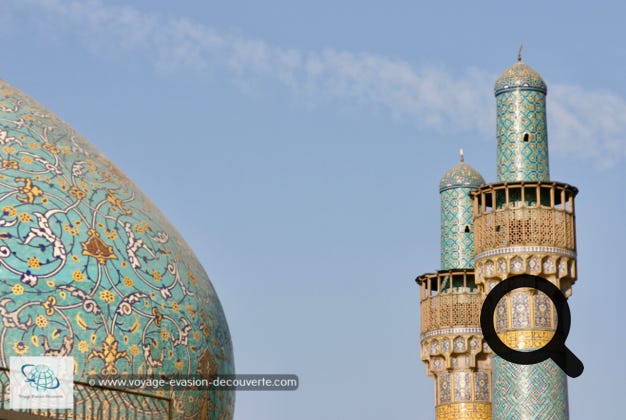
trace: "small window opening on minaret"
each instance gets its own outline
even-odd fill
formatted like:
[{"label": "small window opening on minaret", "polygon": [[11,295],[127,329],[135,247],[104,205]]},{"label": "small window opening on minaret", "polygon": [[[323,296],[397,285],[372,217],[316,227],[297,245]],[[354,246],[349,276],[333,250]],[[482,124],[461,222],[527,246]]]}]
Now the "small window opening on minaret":
[{"label": "small window opening on minaret", "polygon": [[464,229],[465,234],[466,233],[470,233],[470,229],[469,225],[466,225]]},{"label": "small window opening on minaret", "polygon": [[529,133],[524,133],[523,140],[524,142],[528,142],[530,140],[530,136]]}]

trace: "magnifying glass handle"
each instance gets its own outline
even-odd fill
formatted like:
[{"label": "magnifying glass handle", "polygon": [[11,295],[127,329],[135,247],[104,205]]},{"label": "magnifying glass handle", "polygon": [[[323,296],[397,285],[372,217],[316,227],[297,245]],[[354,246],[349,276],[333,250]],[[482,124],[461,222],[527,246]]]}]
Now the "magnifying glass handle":
[{"label": "magnifying glass handle", "polygon": [[552,352],[551,358],[569,377],[575,378],[581,375],[584,369],[584,366],[580,359],[578,359],[566,346],[562,346],[562,351]]}]

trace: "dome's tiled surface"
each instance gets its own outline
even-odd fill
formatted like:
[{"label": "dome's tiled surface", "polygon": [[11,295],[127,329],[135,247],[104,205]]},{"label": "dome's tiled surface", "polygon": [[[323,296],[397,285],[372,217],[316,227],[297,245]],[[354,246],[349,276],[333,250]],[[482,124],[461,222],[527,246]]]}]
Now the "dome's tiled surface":
[{"label": "dome's tiled surface", "polygon": [[494,90],[496,95],[501,92],[511,89],[520,88],[526,88],[538,90],[544,93],[547,93],[547,86],[539,74],[533,69],[522,61],[518,61],[506,70],[502,74],[496,81]]},{"label": "dome's tiled surface", "polygon": [[[3,327],[0,337],[0,362],[6,367],[11,355],[70,355],[75,358],[76,380],[94,374],[161,374],[232,373],[234,369],[230,335],[220,302],[205,272],[183,239],[140,190],[95,148],[68,125],[30,98],[4,82],[0,82],[0,313]],[[166,395],[174,398],[175,418],[203,418],[201,396],[196,392],[176,391]],[[234,395],[228,391],[211,394],[211,418],[232,419]]]},{"label": "dome's tiled surface", "polygon": [[486,183],[485,181],[478,171],[470,166],[463,162],[460,162],[444,174],[439,185],[440,192],[453,187],[477,187]]}]

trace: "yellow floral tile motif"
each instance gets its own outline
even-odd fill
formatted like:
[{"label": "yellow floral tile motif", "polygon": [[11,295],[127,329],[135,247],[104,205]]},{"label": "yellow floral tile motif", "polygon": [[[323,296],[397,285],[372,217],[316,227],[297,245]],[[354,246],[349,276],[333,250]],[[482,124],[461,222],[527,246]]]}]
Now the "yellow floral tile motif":
[{"label": "yellow floral tile motif", "polygon": [[39,269],[40,267],[40,262],[38,258],[36,257],[30,257],[27,262],[29,267],[33,269]]},{"label": "yellow floral tile motif", "polygon": [[48,319],[45,316],[39,315],[36,318],[36,322],[35,320],[36,325],[43,329],[44,328],[46,327],[48,323]]},{"label": "yellow floral tile motif", "polygon": [[4,215],[9,218],[14,218],[17,214],[17,210],[12,206],[6,206],[2,208]]},{"label": "yellow floral tile motif", "polygon": [[16,284],[12,287],[12,291],[14,295],[21,295],[24,291],[24,287],[20,284]]},{"label": "yellow floral tile motif", "polygon": [[20,356],[25,354],[28,350],[28,346],[22,341],[19,341],[14,344],[14,350],[16,354]]},{"label": "yellow floral tile motif", "polygon": [[115,295],[112,292],[108,290],[105,290],[100,292],[100,299],[108,304],[112,304],[115,299]]},{"label": "yellow floral tile motif", "polygon": [[40,196],[43,195],[43,191],[39,187],[34,185],[31,178],[16,177],[15,180],[18,183],[24,183],[17,190],[19,194],[17,196],[17,200],[23,203],[30,204],[34,203],[35,199]]},{"label": "yellow floral tile motif", "polygon": [[88,357],[89,359],[94,358],[99,358],[104,362],[104,366],[100,372],[104,375],[116,375],[119,371],[115,363],[120,359],[126,359],[130,362],[130,359],[125,351],[118,351],[119,343],[113,335],[107,335],[102,344],[102,350],[92,350]]},{"label": "yellow floral tile motif", "polygon": [[78,348],[81,353],[84,353],[88,351],[90,347],[89,343],[87,341],[83,340],[81,340],[78,344]]},{"label": "yellow floral tile motif", "polygon": [[46,315],[51,316],[53,316],[55,312],[55,306],[57,302],[56,298],[53,296],[48,296],[45,301],[44,300],[43,306],[46,312]]},{"label": "yellow floral tile motif", "polygon": [[139,353],[139,347],[135,344],[134,344],[129,347],[129,350],[132,356],[137,356]]},{"label": "yellow floral tile motif", "polygon": [[80,244],[83,246],[83,255],[94,257],[101,265],[105,264],[107,259],[116,259],[117,257],[113,251],[113,247],[105,244],[100,238],[100,234],[94,229],[89,229],[89,237],[87,241]]},{"label": "yellow floral tile motif", "polygon": [[13,160],[3,159],[2,162],[2,168],[7,169],[19,169],[19,164],[17,161]]}]

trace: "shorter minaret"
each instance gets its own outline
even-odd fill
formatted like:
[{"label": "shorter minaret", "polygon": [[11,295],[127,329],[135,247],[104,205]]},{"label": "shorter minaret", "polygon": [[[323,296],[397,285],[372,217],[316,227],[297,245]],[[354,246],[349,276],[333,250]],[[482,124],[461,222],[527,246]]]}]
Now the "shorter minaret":
[{"label": "shorter minaret", "polygon": [[464,162],[463,152],[461,149],[461,161],[444,175],[440,182],[441,210],[441,270],[419,276],[416,280],[420,287],[421,325],[421,358],[427,365],[428,376],[435,378],[436,420],[491,420],[490,368],[489,349],[483,341],[480,324],[480,314],[483,298],[475,285],[473,265],[473,221],[471,192],[486,182],[479,173]]},{"label": "shorter minaret", "polygon": [[473,268],[473,227],[472,198],[470,193],[485,182],[480,173],[464,162],[464,150],[460,148],[460,162],[443,175],[439,185],[441,209],[441,239],[440,243],[441,249],[441,270],[464,268]]}]

